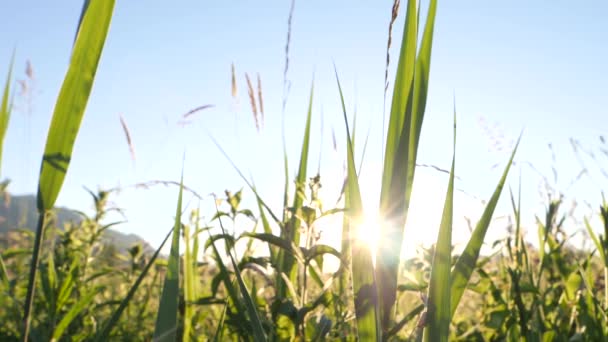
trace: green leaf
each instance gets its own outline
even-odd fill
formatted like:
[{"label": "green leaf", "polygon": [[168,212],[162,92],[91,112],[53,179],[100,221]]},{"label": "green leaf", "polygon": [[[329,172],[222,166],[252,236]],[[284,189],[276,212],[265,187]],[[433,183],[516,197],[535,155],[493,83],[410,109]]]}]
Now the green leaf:
[{"label": "green leaf", "polygon": [[183,225],[183,237],[185,250],[184,253],[184,263],[183,267],[184,273],[184,294],[185,308],[183,322],[183,335],[185,340],[190,339],[193,329],[192,322],[194,315],[193,307],[189,304],[196,299],[194,287],[197,271],[196,256],[192,254],[192,249],[190,241],[190,231],[188,225]]},{"label": "green leaf", "polygon": [[310,262],[313,259],[319,256],[326,254],[330,254],[341,260],[341,254],[334,248],[330,246],[322,244],[317,244],[308,249],[302,248],[303,252],[306,262]]},{"label": "green leaf", "polygon": [[428,296],[427,319],[428,325],[425,329],[425,336],[427,341],[448,341],[451,317],[450,285],[451,281],[450,277],[451,261],[452,237],[453,205],[456,144],[456,112],[454,109],[454,152],[441,224],[439,231],[432,264],[431,275]]},{"label": "green leaf", "polygon": [[204,246],[204,250],[206,250],[211,246],[217,241],[222,239],[226,240],[226,244],[231,247],[235,244],[235,240],[233,236],[229,234],[217,234],[209,237],[206,241]]},{"label": "green leaf", "polygon": [[115,0],[91,0],[82,19],[69,67],[58,97],[48,134],[40,171],[40,176],[38,190],[38,208],[41,212],[52,209],[59,193],[69,165],[73,148],[93,84],[97,68],[111,20]]},{"label": "green leaf", "polygon": [[[264,209],[262,202],[260,198],[256,196],[259,211],[260,215],[260,219],[264,230],[264,233],[268,234],[272,234],[272,230]],[[272,246],[273,245],[268,244],[270,259],[273,264],[276,263],[276,253],[277,255],[276,247]]]},{"label": "green leaf", "polygon": [[[215,243],[215,240],[212,239],[209,231],[208,232],[210,236],[211,245],[219,271],[218,275],[212,280],[212,293],[215,294],[219,285],[219,281],[223,282],[231,304],[236,308],[236,313],[238,317],[243,323],[247,330],[250,330],[250,326],[245,315],[245,309],[240,299],[232,281],[230,278],[230,274],[220,255],[219,251]],[[232,310],[228,305],[226,310]]]},{"label": "green leaf", "polygon": [[0,282],[1,280],[3,284],[6,289],[9,289],[10,285],[9,280],[7,269],[1,254],[0,255]]},{"label": "green leaf", "polygon": [[585,216],[584,220],[585,226],[589,234],[597,249],[604,264],[604,266],[608,266],[608,260],[606,259],[606,255],[602,244],[593,230],[587,218]]},{"label": "green leaf", "polygon": [[270,245],[278,247],[281,251],[286,252],[290,255],[295,256],[299,262],[304,263],[305,260],[300,248],[296,246],[293,242],[271,234],[265,233],[255,233],[245,232],[238,238],[240,239],[246,237],[257,239],[264,242],[268,243]]},{"label": "green leaf", "polygon": [[350,206],[345,214],[344,218],[347,222],[351,233],[352,249],[352,273],[355,310],[359,341],[381,341],[381,330],[378,324],[377,307],[377,294],[376,283],[373,270],[373,264],[371,251],[368,244],[357,237],[355,237],[358,230],[358,226],[363,221],[364,215],[358,179],[354,161],[354,153],[352,149],[352,142],[350,138],[350,130],[342,90],[338,76],[337,70],[335,70],[336,76],[347,134],[347,172],[348,182],[347,187],[349,196],[348,201]]},{"label": "green leaf", "polygon": [[11,113],[12,109],[12,101],[8,98],[10,98],[10,88],[12,72],[14,61],[14,52],[13,52],[5,85],[2,97],[0,104],[0,167],[1,165],[4,139],[8,128]]},{"label": "green leaf", "polygon": [[499,182],[480,219],[475,229],[464,250],[458,259],[451,274],[451,316],[453,316],[476,265],[480,250],[497,204],[499,199],[516,152],[522,136],[520,136]]},{"label": "green leaf", "polygon": [[182,174],[175,218],[172,241],[167,271],[160,301],[154,334],[154,341],[175,341],[177,333],[178,306],[179,300],[180,257],[179,251],[180,233],[182,225],[181,221],[183,189],[183,174]]},{"label": "green leaf", "polygon": [[380,316],[383,330],[388,330],[393,314],[392,309],[396,299],[397,276],[405,225],[414,177],[418,145],[424,115],[428,86],[431,50],[436,9],[436,0],[431,0],[419,55],[416,59],[418,25],[416,0],[408,0],[407,10],[401,49],[394,86],[387,138],[385,148],[385,154],[380,203],[380,213],[384,223],[381,229],[380,244],[383,248],[379,249],[376,260],[376,276],[380,298]]},{"label": "green leaf", "polygon": [[[295,185],[296,185],[292,208],[294,213],[298,211],[302,206],[304,201],[303,195],[307,178],[307,168],[308,162],[312,111],[314,88],[314,81],[312,82],[310,93],[307,115],[298,171],[296,178]],[[300,231],[301,219],[296,215],[292,215],[290,219],[285,226],[281,233],[281,237],[286,240],[291,241],[298,247],[300,243]],[[279,271],[287,274],[291,282],[296,282],[297,270],[294,258],[292,254],[286,254],[284,250],[279,250]],[[277,277],[277,294],[280,298],[284,298],[287,294],[284,282],[282,277]]]},{"label": "green leaf", "polygon": [[[244,281],[242,277],[236,261],[230,249],[227,249],[227,253],[234,269],[236,277],[239,287],[241,296],[243,297],[246,310],[250,320],[253,332],[253,337],[254,341],[259,342],[266,341],[266,336],[263,329],[261,321],[254,303],[251,297]],[[221,229],[225,235],[226,231],[223,226],[221,218],[220,217],[219,221]]]},{"label": "green leaf", "polygon": [[70,308],[60,321],[53,332],[51,341],[58,341],[62,337],[69,325],[79,314],[85,310],[94,299],[97,294],[101,288],[95,288],[80,298],[77,303],[70,307]]},{"label": "green leaf", "polygon": [[91,0],[87,6],[78,29],[78,33],[73,48],[70,64],[55,105],[54,112],[48,134],[41,165],[37,196],[37,206],[39,213],[39,217],[31,263],[27,294],[25,299],[23,340],[27,341],[29,336],[31,314],[35,291],[35,283],[43,237],[44,219],[45,212],[53,208],[61,188],[70,163],[73,148],[93,84],[98,64],[109,28],[115,2],[114,0]]}]

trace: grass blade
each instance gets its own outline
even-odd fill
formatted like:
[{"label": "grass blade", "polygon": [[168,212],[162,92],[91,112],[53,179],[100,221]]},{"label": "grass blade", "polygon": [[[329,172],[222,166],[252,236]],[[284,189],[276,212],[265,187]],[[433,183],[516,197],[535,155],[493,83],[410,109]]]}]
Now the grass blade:
[{"label": "grass blade", "polygon": [[184,272],[184,298],[185,306],[183,322],[183,340],[188,342],[191,338],[192,328],[192,322],[194,313],[192,305],[188,304],[195,301],[196,299],[194,292],[194,285],[197,266],[195,262],[193,264],[193,259],[194,257],[190,240],[190,231],[188,225],[183,225],[183,235],[185,251],[184,252],[184,264],[183,268]]},{"label": "grass blade", "polygon": [[100,288],[95,288],[82,297],[81,297],[79,301],[72,306],[57,325],[53,333],[51,342],[59,341],[72,321],[82,312],[88,307],[90,303],[94,300],[95,296],[99,292]]},{"label": "grass blade", "polygon": [[178,312],[179,292],[180,262],[179,248],[181,225],[182,202],[183,188],[183,173],[182,175],[178,199],[170,254],[168,262],[167,272],[160,301],[154,334],[154,341],[175,341],[176,337]]},{"label": "grass blade", "polygon": [[52,209],[60,190],[71,159],[71,154],[84,113],[92,87],[99,60],[101,56],[106,36],[110,25],[115,0],[91,0],[84,15],[75,44],[71,62],[59,94],[49,130],[40,172],[38,195],[38,209],[42,211]]},{"label": "grass blade", "polygon": [[344,216],[351,232],[352,268],[353,289],[355,304],[355,310],[359,341],[381,341],[381,331],[378,326],[377,299],[377,292],[374,272],[370,272],[373,268],[372,255],[368,245],[356,237],[352,237],[357,235],[358,226],[363,221],[364,215],[357,175],[355,166],[349,127],[343,95],[337,72],[336,70],[336,78],[339,90],[347,134],[347,158],[348,170],[347,177],[348,179],[347,192],[349,196],[348,201],[350,206],[347,210]]},{"label": "grass blade", "polygon": [[451,274],[451,316],[453,316],[470,278],[475,268],[481,247],[503,188],[509,171],[516,153],[521,137],[520,136],[499,182],[478,223],[468,243],[455,265]]},{"label": "grass blade", "polygon": [[244,308],[232,281],[228,269],[222,259],[218,249],[216,245],[216,239],[213,239],[209,230],[208,229],[209,239],[209,243],[213,250],[216,262],[219,269],[219,274],[222,275],[222,279],[227,293],[231,303],[227,303],[226,309],[229,313],[232,308],[228,305],[231,304],[234,306],[238,319],[243,323],[243,325],[247,331],[251,330],[248,322],[246,318],[245,313],[246,309]]},{"label": "grass blade", "polygon": [[425,333],[426,341],[448,341],[449,331],[449,327],[451,319],[450,304],[450,278],[452,239],[453,204],[456,143],[456,113],[454,109],[454,152],[441,224],[438,235],[431,271],[427,310],[427,319],[428,325],[425,329]]},{"label": "grass blade", "polygon": [[129,290],[127,294],[122,300],[119,306],[108,321],[98,333],[95,339],[96,342],[109,341],[110,339],[110,332],[118,322],[123,312],[130,302],[143,280],[144,280],[150,269],[155,262],[162,249],[173,233],[174,228],[172,228],[165,237],[163,241],[147,263],[138,277]]},{"label": "grass blade", "polygon": [[436,0],[431,0],[420,52],[416,59],[418,25],[417,0],[408,1],[403,37],[394,88],[386,144],[380,203],[380,212],[384,222],[379,244],[385,247],[377,252],[376,275],[380,297],[380,313],[383,330],[388,330],[396,297],[397,278],[401,247],[416,165],[417,150],[424,114],[427,94],[430,59],[436,8]]},{"label": "grass blade", "polygon": [[[244,281],[241,275],[240,270],[234,257],[231,250],[227,248],[227,253],[234,269],[236,277],[239,287],[241,295],[244,299],[246,311],[251,321],[251,325],[253,329],[253,337],[254,341],[259,342],[263,342],[267,340],[263,329],[262,324],[254,303],[251,297]],[[221,217],[219,217],[218,220],[220,224],[222,231],[226,233],[222,223]],[[216,211],[220,211],[219,210],[216,206]]]},{"label": "grass blade", "polygon": [[584,218],[584,223],[588,233],[590,236],[600,255],[602,261],[606,266],[606,258],[604,249],[602,244],[593,230],[587,218]]},{"label": "grass blade", "polygon": [[12,109],[12,104],[10,100],[10,84],[12,75],[12,71],[14,62],[14,53],[13,53],[4,89],[0,106],[0,166],[1,166],[3,147],[4,140],[7,130],[9,122]]},{"label": "grass blade", "polygon": [[40,171],[37,199],[37,206],[40,213],[36,233],[32,257],[27,294],[25,299],[23,341],[28,341],[35,288],[35,282],[43,236],[44,218],[44,212],[52,209],[59,193],[69,165],[74,144],[91,90],[111,20],[115,1],[111,0],[91,0],[86,9],[79,27],[69,67],[58,97],[48,134]]},{"label": "grass blade", "polygon": [[[314,89],[314,80],[311,87],[304,135],[300,157],[300,161],[296,181],[296,185],[295,194],[292,207],[295,213],[302,207],[304,199],[303,195],[305,191],[309,150],[310,134],[311,119]],[[300,229],[301,221],[296,214],[292,216],[282,232],[281,237],[292,242],[298,246],[300,242]],[[292,283],[296,283],[297,271],[295,261],[292,255],[287,254],[279,250],[279,268],[280,272],[286,273]],[[287,294],[284,282],[282,278],[278,276],[277,281],[277,293],[280,298],[284,298]]]}]

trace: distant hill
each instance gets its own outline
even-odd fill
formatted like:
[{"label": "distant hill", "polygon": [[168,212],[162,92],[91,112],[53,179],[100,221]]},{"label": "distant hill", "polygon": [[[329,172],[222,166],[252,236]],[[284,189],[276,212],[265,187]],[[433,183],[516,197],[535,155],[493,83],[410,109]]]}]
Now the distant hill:
[{"label": "distant hill", "polygon": [[[22,229],[35,230],[38,218],[36,199],[35,195],[11,195],[0,199],[0,235],[18,229]],[[114,244],[119,251],[124,251],[136,243],[141,243],[145,251],[153,251],[154,249],[142,238],[134,234],[125,234],[108,228],[105,232],[104,237],[108,243]],[[60,207],[55,209],[58,227],[63,227],[65,223],[73,222],[78,223],[83,220],[82,216],[75,211],[67,208]]]}]

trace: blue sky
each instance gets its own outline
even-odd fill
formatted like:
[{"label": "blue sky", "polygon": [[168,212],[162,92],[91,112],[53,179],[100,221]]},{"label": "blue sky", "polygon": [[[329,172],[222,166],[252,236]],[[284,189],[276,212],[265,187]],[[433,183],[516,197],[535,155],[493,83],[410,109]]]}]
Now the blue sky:
[{"label": "blue sky", "polygon": [[[289,1],[247,2],[149,1],[144,4],[119,0],[64,187],[57,205],[89,210],[91,201],[81,186],[111,188],[157,179],[178,181],[185,152],[185,183],[202,195],[240,189],[244,184],[209,138],[213,136],[246,174],[251,175],[269,202],[279,206],[282,196],[281,117],[285,47]],[[568,184],[581,168],[568,142],[572,136],[589,148],[600,146],[598,136],[606,133],[604,122],[608,49],[604,43],[608,28],[604,18],[608,5],[605,1],[566,2],[562,1],[439,1],[435,31],[428,102],[418,161],[448,169],[452,151],[452,110],[455,97],[458,115],[457,186],[467,192],[457,194],[457,217],[470,216],[474,222],[481,209],[478,198],[489,199],[513,144],[522,129],[526,129],[509,184],[516,187],[520,171],[522,175],[527,222],[533,223],[533,215],[542,213],[538,174],[522,162],[530,162],[545,175],[551,176],[552,159],[547,144],[553,143],[559,176],[556,187],[579,201],[588,200],[596,206],[607,180],[599,176],[599,167],[592,167],[594,179],[586,178],[569,189]],[[321,153],[321,174],[329,208],[343,175],[344,130],[332,65],[337,64],[350,113],[357,107],[360,140],[370,131],[362,184],[369,211],[376,205],[381,161],[383,90],[386,44],[391,1],[374,2],[318,1],[296,1],[290,46],[288,79],[291,83],[286,110],[286,134],[293,178],[301,144],[308,96],[314,74],[315,85],[310,173],[316,172]],[[33,193],[36,189],[38,169],[54,104],[65,73],[81,7],[79,2],[62,0],[53,2],[7,1],[0,2],[1,23],[0,68],[7,69],[12,51],[16,47],[15,80],[24,78],[25,60],[31,60],[36,77],[31,98],[18,98],[5,143],[2,177],[10,178],[13,193]],[[158,187],[148,190],[125,190],[112,199],[125,210],[129,222],[118,229],[140,235],[157,245],[170,227],[178,189]],[[417,173],[412,222],[408,228],[412,241],[431,240],[438,224],[447,176],[423,167]],[[265,121],[262,133],[256,132],[245,85],[245,71],[254,79],[259,72],[264,93]],[[393,81],[405,10],[403,5],[393,33],[392,62],[388,80]],[[191,125],[180,127],[177,123],[184,112],[206,103],[216,106],[196,115]],[[133,163],[118,119],[121,113],[131,130],[136,156]],[[237,104],[230,96],[230,63],[236,66],[239,95]],[[509,210],[506,190],[497,216]],[[210,197],[202,204],[205,216],[212,216]],[[504,222],[493,226],[491,234],[498,236],[504,229]],[[339,150],[332,150],[331,130],[335,129]],[[490,135],[500,137],[502,149],[495,148]],[[456,232],[455,241],[466,239],[466,229]],[[336,235],[338,227],[328,227],[327,236]]]}]

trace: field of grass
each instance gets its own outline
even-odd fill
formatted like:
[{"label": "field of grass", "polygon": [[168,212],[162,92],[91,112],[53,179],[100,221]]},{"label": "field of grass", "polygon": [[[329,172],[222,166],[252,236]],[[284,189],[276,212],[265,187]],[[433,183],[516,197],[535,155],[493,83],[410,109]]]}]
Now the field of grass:
[{"label": "field of grass", "polygon": [[[59,94],[42,156],[37,194],[38,223],[35,232],[16,230],[0,241],[0,341],[318,341],[329,340],[352,341],[608,341],[608,202],[599,203],[604,234],[597,236],[589,222],[585,222],[595,249],[591,252],[577,249],[569,245],[561,198],[549,198],[545,216],[537,221],[538,249],[524,238],[519,191],[503,190],[520,141],[516,145],[495,188],[488,190],[490,197],[463,250],[454,254],[452,240],[455,171],[458,167],[458,156],[454,152],[445,199],[436,243],[417,258],[403,260],[401,250],[412,189],[428,91],[437,0],[431,0],[426,15],[419,13],[416,0],[404,1],[405,16],[385,142],[383,172],[377,183],[381,189],[378,251],[358,234],[369,210],[362,203],[355,151],[362,148],[353,126],[352,113],[347,112],[337,66],[335,96],[343,108],[347,172],[338,208],[324,208],[318,194],[322,175],[309,173],[310,131],[315,90],[312,84],[295,180],[289,177],[293,159],[284,152],[284,200],[281,212],[271,209],[252,183],[242,176],[245,188],[216,199],[216,209],[207,223],[199,212],[184,213],[182,199],[188,189],[182,180],[175,195],[175,221],[157,251],[149,254],[136,244],[124,254],[101,240],[102,233],[115,224],[107,222],[109,192],[90,193],[97,212],[80,223],[57,227],[52,213],[61,190],[113,14],[114,0],[86,0],[74,43],[70,65]],[[495,242],[498,252],[487,257],[480,253],[500,196],[511,203],[509,237]],[[330,215],[341,218],[341,246],[319,244],[315,222]],[[4,140],[10,117],[13,96],[10,64],[0,106],[0,143]],[[340,266],[333,273],[323,272],[326,257],[335,259]],[[240,201],[244,195],[253,197],[258,206],[246,209]],[[457,143],[456,107],[453,114],[453,150]],[[169,256],[159,255],[165,243],[171,246]],[[264,245],[263,253],[253,247],[253,242]],[[400,7],[396,1],[393,13],[393,23]],[[5,182],[1,191],[8,196],[9,187]],[[248,77],[251,101],[255,94]]]}]

